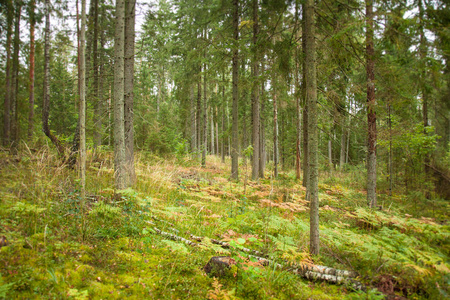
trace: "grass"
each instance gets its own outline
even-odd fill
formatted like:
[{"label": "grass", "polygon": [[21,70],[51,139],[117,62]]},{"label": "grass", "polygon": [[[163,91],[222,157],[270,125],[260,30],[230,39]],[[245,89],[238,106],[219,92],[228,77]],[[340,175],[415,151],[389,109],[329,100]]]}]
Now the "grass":
[{"label": "grass", "polygon": [[[415,196],[401,194],[386,198],[383,212],[367,209],[364,191],[356,173],[337,173],[320,181],[320,212],[321,256],[311,258],[308,253],[309,233],[309,211],[304,189],[291,172],[283,173],[275,180],[268,172],[261,182],[248,181],[240,183],[229,181],[229,162],[222,164],[219,158],[208,156],[206,169],[188,158],[180,159],[162,158],[142,152],[136,154],[137,183],[134,188],[121,191],[118,197],[114,190],[112,153],[104,151],[89,155],[88,162],[87,186],[88,196],[84,216],[81,209],[76,172],[60,165],[57,157],[45,147],[36,152],[23,150],[17,158],[0,151],[0,236],[7,237],[8,245],[0,248],[0,299],[186,299],[383,299],[380,293],[405,296],[412,299],[445,299],[449,294],[449,227],[444,220],[448,218],[448,202],[434,199],[434,208],[421,206],[421,211],[412,213],[410,200],[420,202]],[[366,292],[357,292],[348,287],[304,280],[286,270],[263,267],[248,260],[244,253],[212,244],[209,237],[261,251],[280,262],[314,262],[332,267],[356,271],[360,278],[370,289]],[[208,277],[202,269],[211,256],[231,255],[238,263],[229,276],[220,279]],[[155,234],[154,226],[188,239],[190,234],[206,237],[197,248]],[[430,209],[439,211],[438,218],[430,218]],[[245,167],[241,166],[241,176],[245,179]]]}]

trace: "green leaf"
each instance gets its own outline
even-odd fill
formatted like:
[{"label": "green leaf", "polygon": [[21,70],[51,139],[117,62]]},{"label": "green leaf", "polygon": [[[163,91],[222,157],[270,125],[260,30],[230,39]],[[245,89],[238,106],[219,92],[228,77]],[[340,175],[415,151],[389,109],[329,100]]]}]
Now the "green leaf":
[{"label": "green leaf", "polygon": [[245,244],[246,240],[242,238],[238,238],[237,241],[237,243],[243,245],[241,244]]}]

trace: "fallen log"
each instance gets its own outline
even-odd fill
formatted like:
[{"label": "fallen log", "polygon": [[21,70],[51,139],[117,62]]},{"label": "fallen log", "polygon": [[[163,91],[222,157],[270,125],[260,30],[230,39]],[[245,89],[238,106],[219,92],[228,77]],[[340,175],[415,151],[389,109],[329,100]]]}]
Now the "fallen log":
[{"label": "fallen log", "polygon": [[[348,284],[356,290],[365,290],[365,286],[361,283],[351,278],[357,274],[354,272],[336,269],[323,266],[312,265],[304,264],[300,265],[292,264],[286,267],[269,259],[247,253],[249,257],[256,259],[264,266],[273,265],[281,270],[286,270],[309,280],[321,280],[336,284]],[[191,246],[198,246],[198,244],[192,241],[176,235],[161,230],[153,226],[154,231],[158,234],[175,241],[180,241]],[[227,243],[215,240],[213,241],[225,248],[230,248],[231,246]],[[222,258],[220,264],[233,261],[235,260],[231,258],[224,259]],[[256,251],[247,248],[243,248],[247,250]],[[193,236],[196,238],[201,238],[199,237]],[[320,273],[325,272],[327,273]]]}]

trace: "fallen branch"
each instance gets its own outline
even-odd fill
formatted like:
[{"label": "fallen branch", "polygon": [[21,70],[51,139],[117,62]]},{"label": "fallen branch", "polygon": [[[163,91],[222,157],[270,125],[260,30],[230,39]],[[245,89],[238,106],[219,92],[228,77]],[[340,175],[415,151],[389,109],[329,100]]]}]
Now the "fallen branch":
[{"label": "fallen branch", "polygon": [[[298,266],[294,264],[287,267],[263,257],[250,254],[248,254],[253,252],[262,253],[258,251],[245,248],[236,248],[239,250],[258,260],[263,266],[273,265],[281,270],[285,269],[286,270],[309,280],[321,280],[336,284],[348,284],[356,290],[365,290],[365,286],[361,283],[350,278],[356,276],[356,273],[349,271],[336,269],[323,266],[303,264]],[[198,246],[198,244],[192,241],[176,235],[161,230],[153,226],[155,232],[165,237],[175,241],[180,241],[191,246]],[[232,248],[229,244],[218,240],[211,239],[211,243],[217,244],[225,248]],[[192,235],[191,238],[199,242],[205,238]]]},{"label": "fallen branch", "polygon": [[171,233],[165,232],[155,227],[152,228],[159,234],[165,237],[175,241],[180,241],[188,245],[193,246],[198,246],[198,244],[196,243]]}]

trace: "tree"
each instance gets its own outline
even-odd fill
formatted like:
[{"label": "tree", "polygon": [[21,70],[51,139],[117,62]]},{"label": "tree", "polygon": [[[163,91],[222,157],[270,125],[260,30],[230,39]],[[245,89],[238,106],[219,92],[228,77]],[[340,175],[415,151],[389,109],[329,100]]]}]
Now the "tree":
[{"label": "tree", "polygon": [[44,54],[44,77],[43,92],[44,90],[43,102],[42,115],[43,131],[55,146],[60,156],[63,156],[65,151],[64,147],[56,136],[50,131],[49,124],[50,98],[50,91],[49,87],[50,83],[50,0],[45,0],[45,21]]},{"label": "tree", "polygon": [[13,45],[14,51],[13,55],[12,72],[12,80],[10,109],[11,117],[11,126],[12,148],[13,152],[16,152],[19,140],[18,107],[19,80],[19,69],[20,65],[19,61],[20,43],[20,26],[21,12],[22,4],[20,0],[15,3],[14,39]]},{"label": "tree", "polygon": [[368,203],[371,207],[375,207],[377,205],[376,184],[376,143],[377,138],[376,123],[375,100],[375,88],[374,81],[375,77],[374,68],[374,33],[373,20],[374,16],[373,11],[373,0],[366,0],[366,63],[367,85],[367,107],[368,129],[368,158],[367,169],[368,167],[367,176],[367,199]]},{"label": "tree", "polygon": [[29,95],[29,107],[28,128],[28,141],[31,141],[33,135],[34,125],[34,106],[35,86],[34,88],[35,82],[35,0],[31,0],[29,3],[30,35],[30,50],[29,57],[30,61],[29,76],[30,85],[29,90],[30,88]]},{"label": "tree", "polygon": [[252,0],[253,12],[253,39],[252,37],[253,49],[252,76],[253,78],[251,99],[252,97],[252,143],[253,147],[252,166],[252,179],[255,180],[259,177],[260,157],[260,106],[259,93],[260,87],[258,82],[259,72],[258,47],[258,35],[259,31],[258,18],[258,0]]},{"label": "tree", "polygon": [[238,60],[238,50],[239,28],[239,0],[233,0],[233,10],[232,14],[233,18],[233,37],[234,41],[232,59],[232,122],[232,135],[231,156],[232,160],[231,173],[231,178],[237,180],[239,179],[238,170],[238,143],[239,145],[238,136],[238,69],[239,65]]},{"label": "tree", "polygon": [[136,179],[134,164],[134,135],[133,116],[134,112],[133,108],[134,102],[134,92],[133,94],[134,78],[135,32],[135,14],[136,0],[129,0],[126,4],[125,27],[125,33],[124,66],[124,111],[125,149],[126,147],[125,159],[126,168],[128,179],[128,185],[130,186],[134,184]]},{"label": "tree", "polygon": [[11,50],[13,19],[14,18],[13,11],[13,7],[12,0],[8,0],[6,6],[7,4],[7,26],[6,35],[7,33],[6,42],[6,59],[5,82],[5,89],[4,108],[3,141],[3,145],[6,146],[10,143],[10,125],[11,95]]},{"label": "tree", "polygon": [[317,91],[315,43],[315,7],[314,0],[307,0],[304,5],[305,17],[305,65],[306,97],[308,104],[308,110],[307,114],[308,122],[308,168],[309,178],[307,188],[310,204],[310,253],[314,255],[318,255],[320,250],[319,243],[319,210],[318,187],[318,151],[317,122]]},{"label": "tree", "polygon": [[127,182],[125,146],[124,109],[124,48],[125,26],[125,0],[116,0],[116,18],[115,33],[114,52],[115,56],[114,67],[114,160],[115,182],[116,189],[120,190],[127,188]]},{"label": "tree", "polygon": [[[83,213],[84,211],[84,203],[86,195],[86,77],[85,54],[85,42],[86,20],[86,0],[81,0],[81,19],[80,42],[80,69],[81,73],[79,77],[80,79],[80,95],[79,112],[79,116],[80,144],[80,172],[81,194],[81,203]],[[84,235],[84,218],[83,219],[82,229]]]}]

